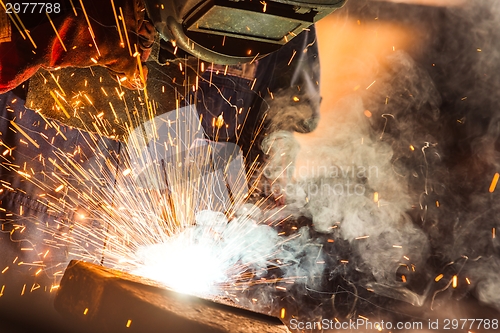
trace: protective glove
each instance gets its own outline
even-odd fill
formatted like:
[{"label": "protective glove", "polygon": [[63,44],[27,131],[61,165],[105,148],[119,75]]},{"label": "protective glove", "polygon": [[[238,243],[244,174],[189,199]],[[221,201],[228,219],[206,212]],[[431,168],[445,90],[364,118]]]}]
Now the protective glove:
[{"label": "protective glove", "polygon": [[[6,3],[0,2],[4,8],[0,11],[0,30],[4,35],[0,42],[0,94],[11,90],[34,75],[40,68],[51,69],[69,67],[78,67],[101,66],[109,69],[110,73],[127,88],[140,89],[144,87],[148,70],[142,64],[148,57],[155,38],[155,30],[151,23],[145,19],[145,6],[143,0],[116,0],[100,2],[88,0],[60,0],[56,11],[54,5],[49,12],[45,7],[40,14],[41,6],[31,13],[31,7],[23,13],[25,7],[21,4],[19,13],[15,15],[15,7],[5,7]],[[6,14],[7,10],[13,14]]]}]

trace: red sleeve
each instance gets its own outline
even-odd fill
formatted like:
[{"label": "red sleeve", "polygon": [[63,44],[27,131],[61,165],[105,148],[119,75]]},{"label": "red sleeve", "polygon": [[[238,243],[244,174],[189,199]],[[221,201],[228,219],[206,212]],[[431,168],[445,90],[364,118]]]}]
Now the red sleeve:
[{"label": "red sleeve", "polygon": [[[11,26],[11,42],[0,42],[0,93],[13,89],[36,73],[39,68],[54,69],[60,67],[86,67],[98,65],[108,68],[115,76],[128,78],[122,84],[130,88],[142,88],[142,83],[139,77],[139,70],[137,58],[132,56],[137,50],[141,55],[141,60],[145,61],[149,53],[149,49],[154,39],[155,30],[144,18],[144,6],[142,1],[126,0],[114,0],[115,9],[114,11],[110,1],[99,1],[83,0],[84,8],[78,5],[51,19],[57,31],[58,36],[47,18],[35,27],[29,29],[29,37],[25,30],[22,35],[13,23]],[[123,19],[117,20],[121,29],[117,28],[115,12],[120,19],[119,9],[123,12]],[[124,28],[127,27],[127,35]]]}]

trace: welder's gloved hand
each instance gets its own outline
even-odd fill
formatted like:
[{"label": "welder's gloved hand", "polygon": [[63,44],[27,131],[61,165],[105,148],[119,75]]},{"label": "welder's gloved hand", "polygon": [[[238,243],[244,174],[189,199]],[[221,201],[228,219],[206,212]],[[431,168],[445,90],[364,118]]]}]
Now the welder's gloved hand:
[{"label": "welder's gloved hand", "polygon": [[[145,19],[145,6],[143,0],[116,0],[105,2],[82,0],[83,6],[77,1],[62,0],[58,11],[54,10],[49,15],[54,27],[45,13],[29,12],[17,14],[27,31],[23,29],[19,21],[15,16],[9,17],[3,9],[0,13],[0,72],[0,93],[11,90],[35,74],[39,68],[49,69],[68,67],[86,67],[98,65],[108,68],[114,77],[119,80],[123,86],[134,89],[143,88],[146,80],[147,69],[138,63],[145,62],[150,53],[156,33],[154,27]],[[11,21],[15,20],[20,29]]]}]

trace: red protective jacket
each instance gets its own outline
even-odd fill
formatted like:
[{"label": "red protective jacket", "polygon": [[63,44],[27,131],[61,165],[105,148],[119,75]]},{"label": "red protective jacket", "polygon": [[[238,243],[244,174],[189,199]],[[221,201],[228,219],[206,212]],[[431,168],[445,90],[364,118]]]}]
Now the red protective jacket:
[{"label": "red protective jacket", "polygon": [[[16,7],[3,8],[0,12],[0,28],[4,38],[0,38],[0,94],[11,90],[35,74],[39,68],[50,69],[68,67],[85,67],[98,65],[108,68],[112,75],[122,79],[122,84],[129,88],[142,88],[144,82],[140,78],[140,71],[137,59],[138,51],[142,62],[146,60],[149,55],[155,34],[154,28],[146,19],[143,0],[111,0],[103,1],[81,0],[62,0],[57,2],[61,6],[51,8],[33,7],[26,8],[19,2],[19,15],[6,14],[6,11],[15,12]],[[148,72],[144,66],[143,70],[144,80]],[[7,38],[4,37],[9,30],[11,32]],[[23,23],[25,30],[19,21]],[[127,34],[124,33],[126,27]]]}]

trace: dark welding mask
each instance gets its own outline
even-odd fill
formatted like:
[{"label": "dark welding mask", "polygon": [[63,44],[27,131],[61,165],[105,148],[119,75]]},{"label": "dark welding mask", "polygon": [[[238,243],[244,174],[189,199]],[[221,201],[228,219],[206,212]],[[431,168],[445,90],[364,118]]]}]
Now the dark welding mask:
[{"label": "dark welding mask", "polygon": [[146,0],[146,6],[149,17],[154,23],[162,39],[170,43],[175,50],[180,49],[203,60],[210,62],[229,65],[249,62],[276,50],[314,23],[344,5],[347,0],[199,0]]}]

